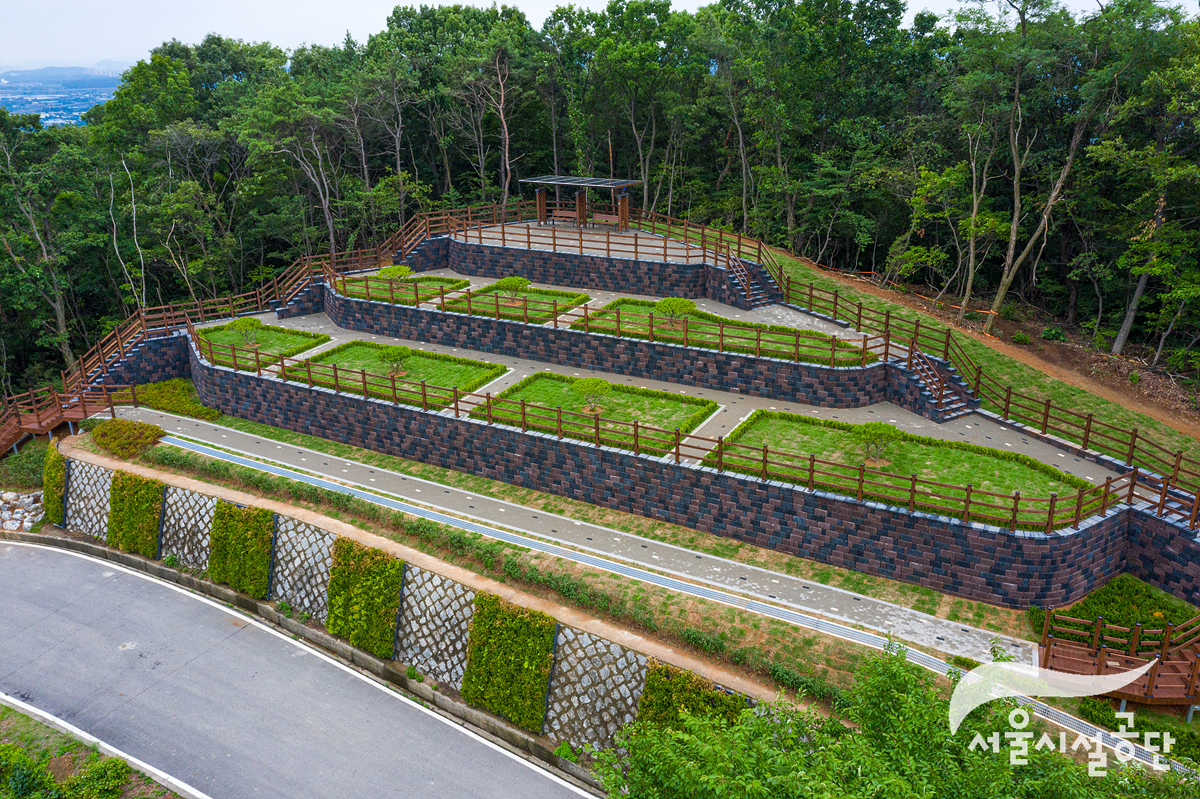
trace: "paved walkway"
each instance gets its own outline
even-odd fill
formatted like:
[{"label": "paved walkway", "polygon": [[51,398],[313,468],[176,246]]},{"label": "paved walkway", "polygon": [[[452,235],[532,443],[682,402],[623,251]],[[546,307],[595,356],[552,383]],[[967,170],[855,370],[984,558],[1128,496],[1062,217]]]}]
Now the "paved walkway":
[{"label": "paved walkway", "polygon": [[463,797],[563,799],[589,795],[397,693],[258,622],[207,599],[111,564],[60,550],[4,542],[0,552],[0,690],[78,727],[214,797]]},{"label": "paved walkway", "polygon": [[[211,445],[427,507],[553,541],[572,548],[604,555],[643,567],[883,633],[892,633],[901,640],[929,646],[943,652],[984,660],[995,632],[974,628],[833,587],[568,518],[394,472],[242,432],[216,424],[179,417],[150,409],[119,407],[119,416],[157,424],[173,435]],[[1023,662],[1032,662],[1035,645],[1000,635],[1003,644]]]},{"label": "paved walkway", "polygon": [[696,435],[714,438],[727,435],[757,409],[776,410],[850,422],[886,421],[903,430],[944,440],[956,440],[1024,453],[1069,473],[1101,485],[1107,476],[1118,475],[1101,465],[1062,451],[1045,442],[1024,435],[1007,426],[978,415],[968,415],[940,425],[890,403],[851,409],[822,408],[772,399],[692,387],[681,388],[679,384],[620,375],[428,343],[355,332],[338,327],[323,313],[276,320],[271,312],[258,317],[268,324],[330,335],[332,341],[301,353],[303,357],[311,357],[347,341],[402,342],[414,349],[455,355],[507,366],[510,371],[491,383],[478,389],[475,393],[499,393],[532,373],[549,372],[572,376],[604,375],[610,382],[711,399],[718,403],[720,409],[694,431]]}]

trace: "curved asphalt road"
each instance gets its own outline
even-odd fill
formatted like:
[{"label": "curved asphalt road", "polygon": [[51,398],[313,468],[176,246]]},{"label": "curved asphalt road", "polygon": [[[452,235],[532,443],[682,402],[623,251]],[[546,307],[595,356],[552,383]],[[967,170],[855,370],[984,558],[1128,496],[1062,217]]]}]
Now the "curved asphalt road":
[{"label": "curved asphalt road", "polygon": [[243,615],[178,588],[84,556],[28,545],[0,544],[0,690],[84,730],[217,799],[240,797],[472,797],[542,799],[591,796],[419,705]]}]

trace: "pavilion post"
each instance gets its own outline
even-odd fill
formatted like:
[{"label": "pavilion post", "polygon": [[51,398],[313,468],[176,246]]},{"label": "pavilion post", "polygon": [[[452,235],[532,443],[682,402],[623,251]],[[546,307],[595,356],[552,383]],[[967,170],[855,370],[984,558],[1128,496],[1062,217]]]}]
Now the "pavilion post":
[{"label": "pavilion post", "polygon": [[538,187],[535,193],[536,198],[537,220],[538,224],[542,225],[546,224],[548,220],[547,203],[547,191],[545,187]]},{"label": "pavilion post", "polygon": [[582,231],[586,224],[587,218],[587,196],[586,189],[580,189],[576,194],[576,221],[578,228]]}]

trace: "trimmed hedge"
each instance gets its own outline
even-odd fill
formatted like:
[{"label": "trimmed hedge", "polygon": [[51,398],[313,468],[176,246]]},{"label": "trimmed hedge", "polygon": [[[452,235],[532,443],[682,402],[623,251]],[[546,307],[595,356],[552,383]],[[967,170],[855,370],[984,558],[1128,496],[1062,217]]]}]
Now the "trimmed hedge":
[{"label": "trimmed hedge", "polygon": [[211,547],[208,573],[213,582],[228,584],[236,590],[258,599],[265,599],[268,595],[274,525],[274,514],[267,509],[250,507],[242,508],[226,501],[218,501],[211,529]]},{"label": "trimmed hedge", "polygon": [[164,487],[164,482],[118,471],[113,476],[110,498],[107,539],[108,544],[124,551],[136,553],[151,559],[158,557],[158,537]]},{"label": "trimmed hedge", "polygon": [[61,525],[63,521],[63,503],[65,487],[66,460],[57,448],[57,439],[52,440],[46,451],[43,469],[43,505],[45,517],[48,521],[56,525]]},{"label": "trimmed hedge", "polygon": [[160,382],[136,386],[138,404],[150,408],[182,416],[210,421],[214,421],[220,418],[222,414],[219,410],[204,406],[199,401],[192,381],[184,378],[178,378]]},{"label": "trimmed hedge", "polygon": [[467,702],[508,719],[524,729],[540,735],[546,711],[546,700],[557,630],[557,621],[547,614],[514,605],[494,595],[481,592],[475,596],[475,612],[470,624],[466,667],[461,692]]},{"label": "trimmed hedge", "polygon": [[405,563],[380,550],[371,548],[347,538],[338,537],[333,545],[333,560],[328,587],[328,613],[325,626],[331,634],[343,637],[353,645],[384,659],[393,659],[396,625]]},{"label": "trimmed hedge", "polygon": [[107,420],[98,425],[91,433],[93,441],[102,449],[115,457],[125,460],[130,460],[158,442],[166,434],[162,428],[152,424],[125,419],[118,418]]},{"label": "trimmed hedge", "polygon": [[657,661],[651,661],[647,669],[644,689],[640,699],[637,720],[651,725],[682,730],[681,712],[686,710],[690,714],[717,718],[732,724],[748,706],[745,696],[728,693],[717,687],[713,682],[691,672]]},{"label": "trimmed hedge", "polygon": [[[698,410],[684,420],[679,427],[681,435],[689,433],[700,425],[719,408],[719,404],[714,400],[633,386],[611,383],[613,393],[621,393],[642,396],[665,397],[682,404],[698,406]],[[535,372],[497,395],[492,399],[504,399],[520,391],[532,382],[539,380],[553,380],[570,384],[585,378],[580,378],[548,372]],[[519,412],[507,408],[501,409],[493,407],[492,412],[493,419],[501,423],[520,424]],[[632,434],[624,436],[609,431],[604,437],[604,444],[611,446],[619,446],[623,443],[633,444]],[[557,425],[531,420],[527,424],[528,429],[557,433]],[[663,455],[670,449],[648,445],[644,440],[639,442],[640,453]],[[591,433],[574,433],[564,428],[564,436],[578,440],[593,441]],[[472,418],[482,419],[487,417],[486,409],[478,408],[470,413]]]}]

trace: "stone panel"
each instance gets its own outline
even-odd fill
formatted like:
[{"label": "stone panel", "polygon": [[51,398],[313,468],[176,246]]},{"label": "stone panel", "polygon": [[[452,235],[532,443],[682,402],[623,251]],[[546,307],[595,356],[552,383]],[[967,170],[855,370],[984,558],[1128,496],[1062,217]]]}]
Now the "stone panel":
[{"label": "stone panel", "polygon": [[110,509],[110,497],[113,474],[111,470],[85,462],[71,460],[70,465],[70,474],[68,486],[66,529],[93,537],[106,543],[108,518]]},{"label": "stone panel", "polygon": [[216,506],[216,498],[173,486],[168,486],[167,490],[161,542],[161,552],[163,559],[172,554],[185,567],[202,570],[207,569],[210,547],[210,534]]},{"label": "stone panel", "polygon": [[474,590],[452,580],[409,564],[405,572],[397,660],[415,667],[422,673],[459,691],[466,666],[469,624],[474,612]]},{"label": "stone panel", "polygon": [[107,371],[90,375],[88,381],[112,385],[138,385],[164,381],[169,379],[190,377],[187,340],[184,330],[171,334],[166,334],[161,331],[151,331],[159,335],[140,342],[129,351],[123,359],[115,360],[107,366]]},{"label": "stone panel", "polygon": [[646,656],[607,640],[565,626],[560,627],[544,732],[554,741],[568,740],[576,748],[589,744],[598,750],[613,747],[615,734],[635,717],[643,688],[648,660]]},{"label": "stone panel", "polygon": [[296,611],[310,614],[316,620],[324,622],[327,612],[327,592],[332,562],[332,548],[337,535],[312,525],[286,516],[277,516],[277,530],[272,577],[272,598],[285,601]]}]

